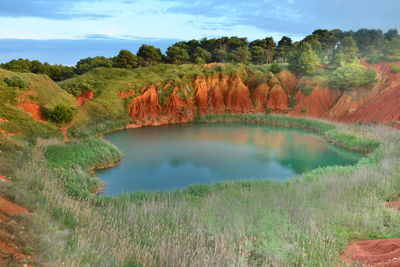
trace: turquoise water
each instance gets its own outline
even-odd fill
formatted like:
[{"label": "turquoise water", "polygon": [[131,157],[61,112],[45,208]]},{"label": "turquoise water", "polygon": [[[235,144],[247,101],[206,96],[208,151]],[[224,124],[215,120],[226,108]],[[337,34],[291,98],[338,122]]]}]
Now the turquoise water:
[{"label": "turquoise water", "polygon": [[126,130],[107,135],[106,139],[116,145],[124,154],[120,165],[96,172],[101,179],[107,183],[102,195],[114,195],[127,192],[178,189],[194,184],[241,179],[266,179],[280,181],[284,181],[315,168],[330,165],[343,165],[354,164],[361,158],[360,154],[347,151],[327,144],[320,136],[295,129],[287,129],[238,124],[186,124],[155,127],[148,127]]}]

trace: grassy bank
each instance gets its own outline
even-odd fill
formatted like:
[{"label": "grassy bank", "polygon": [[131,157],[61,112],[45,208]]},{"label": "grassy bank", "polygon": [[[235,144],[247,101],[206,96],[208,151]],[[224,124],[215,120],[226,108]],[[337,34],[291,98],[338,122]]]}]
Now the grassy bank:
[{"label": "grassy bank", "polygon": [[318,169],[285,183],[262,181],[242,181],[190,187],[186,190],[160,193],[138,193],[109,198],[97,197],[89,192],[98,181],[87,172],[92,167],[112,162],[120,155],[113,146],[95,138],[82,139],[67,145],[42,140],[30,151],[29,161],[14,173],[18,183],[13,194],[18,201],[35,210],[33,217],[35,233],[42,241],[37,251],[53,263],[63,263],[67,266],[298,266],[333,266],[340,261],[339,255],[348,241],[356,239],[399,237],[400,213],[384,208],[385,201],[400,198],[400,169],[397,165],[400,160],[400,133],[384,127],[350,126],[334,125],[309,119],[274,116],[248,115],[221,115],[196,118],[198,122],[240,122],[306,129],[320,134],[330,142],[348,149],[369,153],[355,166],[335,166]]}]

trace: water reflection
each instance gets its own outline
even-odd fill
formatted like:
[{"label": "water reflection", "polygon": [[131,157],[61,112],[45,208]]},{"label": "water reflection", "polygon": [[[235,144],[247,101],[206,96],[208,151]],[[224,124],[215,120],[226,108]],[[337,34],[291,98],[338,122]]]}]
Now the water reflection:
[{"label": "water reflection", "polygon": [[108,183],[104,194],[108,195],[141,190],[162,190],[186,187],[191,184],[238,179],[271,179],[283,181],[302,173],[320,166],[354,164],[361,156],[357,154],[329,146],[318,136],[310,134],[300,130],[286,129],[279,129],[260,126],[232,124],[217,125],[209,124],[201,125],[179,125],[133,129],[114,133],[107,136],[107,139],[120,148],[125,155],[120,165],[109,169],[99,171],[98,176]]}]

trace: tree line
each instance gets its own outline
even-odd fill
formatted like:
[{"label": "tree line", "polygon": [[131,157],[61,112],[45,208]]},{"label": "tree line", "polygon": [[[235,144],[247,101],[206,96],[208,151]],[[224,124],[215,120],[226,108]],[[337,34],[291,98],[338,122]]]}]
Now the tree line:
[{"label": "tree line", "polygon": [[176,64],[194,63],[199,64],[214,62],[253,63],[253,64],[288,63],[291,70],[298,73],[313,74],[320,64],[327,64],[329,68],[334,69],[347,64],[351,64],[361,58],[365,58],[371,63],[377,63],[381,61],[393,61],[400,60],[400,37],[396,29],[388,30],[385,34],[382,30],[366,29],[361,29],[357,31],[347,31],[318,29],[300,41],[294,42],[291,38],[284,36],[277,42],[271,37],[255,40],[250,42],[245,38],[236,37],[204,38],[200,40],[181,41],[169,46],[164,55],[158,47],[143,44],[135,54],[128,50],[122,50],[114,57],[110,58],[99,56],[82,59],[74,66],[53,65],[25,59],[14,60],[0,65],[2,68],[18,72],[28,72],[46,74],[56,81],[64,80],[98,67],[104,67],[109,68],[113,67],[131,69],[143,66],[149,66],[163,63]]}]

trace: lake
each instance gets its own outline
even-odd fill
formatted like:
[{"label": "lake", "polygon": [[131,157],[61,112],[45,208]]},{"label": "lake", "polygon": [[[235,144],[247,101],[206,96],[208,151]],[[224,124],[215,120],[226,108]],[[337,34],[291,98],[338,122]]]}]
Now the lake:
[{"label": "lake", "polygon": [[107,135],[106,139],[117,146],[124,153],[120,165],[110,168],[96,171],[97,176],[101,178],[107,185],[102,195],[115,195],[128,192],[179,189],[184,188],[192,184],[199,184],[235,180],[242,180],[265,179],[279,181],[285,181],[301,174],[319,167],[334,165],[345,165],[354,164],[363,156],[328,144],[320,136],[301,130],[241,124],[183,124],[154,127],[146,127],[121,131]]}]

